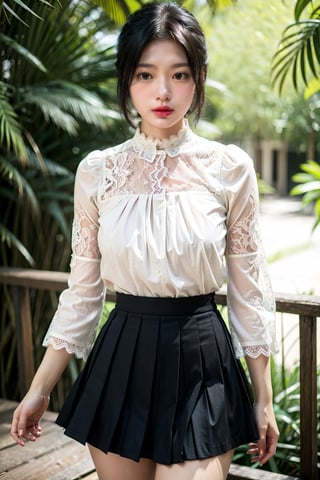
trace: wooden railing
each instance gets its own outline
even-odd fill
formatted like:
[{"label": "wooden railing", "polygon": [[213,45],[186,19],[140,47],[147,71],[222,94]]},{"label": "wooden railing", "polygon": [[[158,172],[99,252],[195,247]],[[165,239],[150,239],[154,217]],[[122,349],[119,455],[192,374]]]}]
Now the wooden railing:
[{"label": "wooden railing", "polygon": [[[318,480],[317,461],[317,317],[320,317],[320,297],[295,295],[276,295],[276,312],[289,313],[299,316],[300,350],[300,436],[301,440],[300,457],[300,479],[305,480]],[[29,289],[61,291],[67,287],[68,273],[0,267],[0,284],[11,286],[14,301],[17,337],[18,362],[22,395],[26,392],[34,374],[32,326],[29,295]],[[234,468],[229,478],[234,480],[242,478],[252,479],[256,478],[257,471],[250,469]],[[218,305],[226,305],[226,295],[223,291],[215,296]],[[264,472],[259,471],[259,479],[265,478]],[[283,478],[283,474],[267,478]],[[107,299],[111,300],[115,298],[108,294]],[[249,477],[249,471],[253,472]]]}]

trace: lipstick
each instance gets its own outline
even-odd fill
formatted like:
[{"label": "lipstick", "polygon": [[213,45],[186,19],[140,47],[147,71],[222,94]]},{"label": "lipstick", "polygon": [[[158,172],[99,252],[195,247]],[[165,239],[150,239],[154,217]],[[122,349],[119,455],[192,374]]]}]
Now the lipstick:
[{"label": "lipstick", "polygon": [[159,106],[152,110],[158,117],[163,117],[161,118],[168,117],[173,111],[174,110],[167,106]]}]

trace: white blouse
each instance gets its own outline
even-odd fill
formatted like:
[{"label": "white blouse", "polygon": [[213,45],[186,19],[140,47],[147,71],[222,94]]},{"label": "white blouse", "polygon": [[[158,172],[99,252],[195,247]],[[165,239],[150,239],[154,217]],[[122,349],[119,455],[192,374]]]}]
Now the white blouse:
[{"label": "white blouse", "polygon": [[238,357],[245,355],[256,357],[261,354],[269,355],[278,351],[275,335],[275,311],[274,300],[259,234],[258,217],[259,209],[256,177],[252,160],[244,151],[233,145],[225,146],[217,142],[207,140],[193,133],[186,122],[184,127],[177,135],[161,141],[146,137],[137,129],[134,137],[115,147],[90,153],[79,165],[75,179],[74,212],[71,269],[68,287],[60,296],[59,305],[44,340],[44,345],[52,344],[55,349],[63,348],[81,358],[86,358],[91,348],[101,313],[106,289],[135,295],[179,297],[210,293],[218,290],[227,278],[227,291],[229,322],[235,352]]}]

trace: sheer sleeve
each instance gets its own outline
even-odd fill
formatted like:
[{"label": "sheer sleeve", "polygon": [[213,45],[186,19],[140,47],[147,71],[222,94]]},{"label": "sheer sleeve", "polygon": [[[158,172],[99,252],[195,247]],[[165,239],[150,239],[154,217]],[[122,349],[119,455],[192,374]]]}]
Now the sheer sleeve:
[{"label": "sheer sleeve", "polygon": [[68,288],[60,294],[59,304],[43,343],[44,347],[50,344],[56,349],[65,348],[69,353],[73,353],[79,358],[86,358],[91,348],[101,313],[104,296],[104,287],[100,272],[100,255],[97,238],[99,213],[96,201],[98,188],[101,175],[100,152],[93,152],[80,163],[76,174],[74,194],[74,217],[72,233],[72,253]]},{"label": "sheer sleeve", "polygon": [[232,145],[226,149],[222,163],[222,180],[225,188],[227,209],[227,244],[226,251],[228,312],[231,332],[233,343],[237,357],[245,355],[257,357],[261,354],[268,356],[272,353],[277,353],[278,349],[275,331],[275,304],[265,257],[259,231],[259,202],[256,175],[251,158],[242,150]]}]

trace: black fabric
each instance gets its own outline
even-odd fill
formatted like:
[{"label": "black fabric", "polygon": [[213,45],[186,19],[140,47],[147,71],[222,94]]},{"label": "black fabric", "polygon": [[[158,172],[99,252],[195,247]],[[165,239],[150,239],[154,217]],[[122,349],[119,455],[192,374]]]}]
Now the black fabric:
[{"label": "black fabric", "polygon": [[158,463],[167,464],[216,456],[240,445],[258,439],[258,433],[254,419],[248,383],[240,362],[235,358],[228,330],[215,304],[213,294],[184,298],[154,298],[117,294],[116,306],[98,337],[84,369],[73,386],[56,422],[65,428],[65,433],[83,444],[87,442],[105,452],[113,452],[137,461],[141,458],[149,458]]}]

